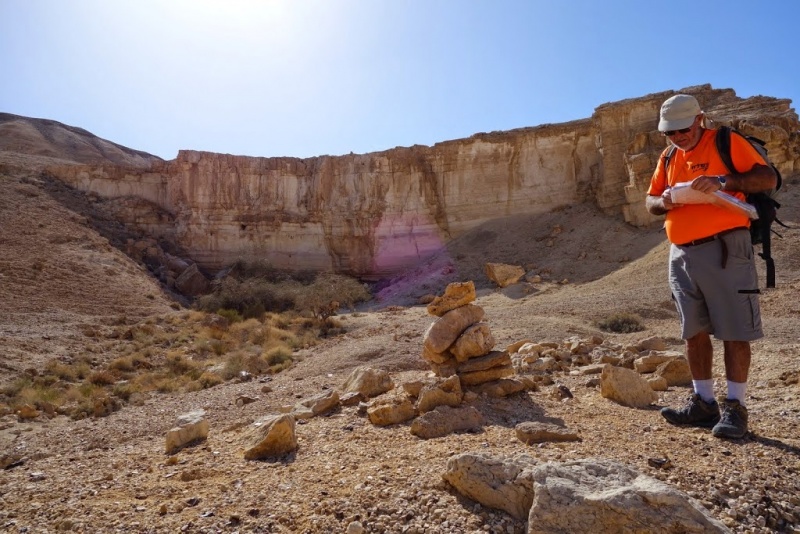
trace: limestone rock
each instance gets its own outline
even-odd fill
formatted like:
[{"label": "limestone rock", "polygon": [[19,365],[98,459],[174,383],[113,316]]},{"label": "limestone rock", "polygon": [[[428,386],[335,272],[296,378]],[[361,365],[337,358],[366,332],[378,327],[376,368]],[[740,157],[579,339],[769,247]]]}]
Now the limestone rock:
[{"label": "limestone rock", "polygon": [[463,362],[471,358],[485,355],[491,351],[495,344],[495,339],[487,322],[478,322],[468,327],[456,340],[449,350],[455,357],[458,362]]},{"label": "limestone rock", "polygon": [[639,408],[644,408],[656,401],[658,397],[649,384],[639,373],[628,369],[607,365],[601,374],[601,395],[625,406]]},{"label": "limestone rock", "polygon": [[471,386],[497,380],[510,376],[514,374],[514,369],[509,366],[507,367],[495,367],[485,370],[463,373],[458,374],[459,377],[463,386]]},{"label": "limestone rock", "polygon": [[423,351],[422,355],[425,360],[431,363],[438,364],[445,364],[449,362],[455,363],[455,359],[452,354],[447,349],[442,352],[436,352],[432,350],[426,343],[423,347]]},{"label": "limestone rock", "polygon": [[462,403],[463,393],[461,387],[461,382],[457,376],[452,376],[425,387],[420,391],[417,406],[419,413],[425,413],[443,405],[454,407],[458,406]]},{"label": "limestone rock", "polygon": [[476,294],[474,282],[469,281],[467,282],[456,282],[452,283],[447,286],[443,295],[435,297],[427,306],[428,313],[435,316],[440,317],[449,311],[473,302],[476,298]]},{"label": "limestone rock", "polygon": [[683,387],[692,385],[692,376],[687,359],[683,357],[679,357],[665,362],[659,365],[654,372],[655,375],[663,378],[668,386],[676,386]]},{"label": "limestone rock", "polygon": [[529,378],[525,377],[515,377],[511,378],[504,378],[475,385],[470,387],[470,391],[475,393],[484,395],[495,398],[502,398],[522,391],[531,390],[535,391],[537,387],[535,382]]},{"label": "limestone rock", "polygon": [[446,313],[432,324],[425,333],[424,344],[426,348],[436,353],[442,353],[450,347],[455,341],[469,326],[478,322],[484,317],[484,309],[474,304],[467,304]]},{"label": "limestone rock", "polygon": [[485,355],[480,357],[473,358],[457,366],[458,373],[469,373],[478,371],[482,371],[498,367],[510,367],[512,362],[509,354],[504,351],[492,351]]},{"label": "limestone rock", "polygon": [[210,285],[208,279],[199,270],[196,264],[193,264],[185,269],[175,281],[175,288],[183,294],[189,296],[199,296],[208,292]]},{"label": "limestone rock", "polygon": [[533,469],[536,464],[534,459],[523,454],[512,458],[498,458],[485,453],[462,453],[449,458],[443,479],[453,486],[459,493],[487,507],[503,510],[519,520],[527,519],[534,498],[533,479]]},{"label": "limestone rock", "polygon": [[521,266],[496,263],[487,263],[485,266],[485,273],[489,279],[500,287],[503,288],[518,282],[525,274],[525,270]]},{"label": "limestone rock", "polygon": [[367,367],[359,367],[353,371],[341,388],[347,393],[352,392],[357,392],[369,398],[380,395],[394,388],[394,384],[388,372],[382,369],[375,369]]},{"label": "limestone rock", "polygon": [[414,420],[411,427],[411,433],[423,439],[428,439],[445,436],[457,431],[479,431],[484,423],[484,418],[476,408],[469,406],[452,407],[448,406],[440,406],[422,415]]},{"label": "limestone rock", "polygon": [[457,363],[453,357],[450,361],[443,363],[439,364],[435,363],[431,363],[430,365],[433,372],[436,376],[445,377],[452,376],[457,373],[456,365]]},{"label": "limestone rock", "polygon": [[176,426],[171,429],[167,432],[165,451],[168,454],[173,454],[190,443],[197,441],[206,439],[209,432],[209,425],[203,410],[197,410],[180,415],[176,421]]},{"label": "limestone rock", "polygon": [[652,353],[638,358],[634,360],[634,369],[638,372],[644,374],[654,372],[662,363],[681,357],[681,355],[677,353]]},{"label": "limestone rock", "polygon": [[308,419],[319,415],[334,409],[339,406],[339,394],[334,390],[327,390],[308,399],[305,399],[296,404],[293,413],[296,419]]},{"label": "limestone rock", "polygon": [[375,399],[367,409],[367,414],[371,423],[377,426],[388,426],[405,422],[415,417],[416,413],[413,402],[407,396],[395,396],[391,397]]},{"label": "limestone rock", "polygon": [[528,519],[528,534],[549,534],[555,532],[590,532],[598,534],[608,534],[624,532],[673,533],[726,533],[731,532],[697,502],[675,488],[614,461],[599,459],[587,459],[560,463],[544,463],[533,469],[534,498]]},{"label": "limestone rock", "polygon": [[663,338],[657,336],[653,336],[642,340],[637,343],[637,347],[639,351],[651,350],[654,351],[663,351],[667,350],[667,345]]},{"label": "limestone rock", "polygon": [[579,441],[580,439],[577,433],[570,431],[563,427],[550,423],[532,421],[529,421],[518,424],[515,428],[517,438],[524,443],[529,444],[548,442],[560,442]]},{"label": "limestone rock", "polygon": [[296,422],[294,417],[290,414],[282,414],[284,415],[267,416],[253,423],[250,428],[247,437],[250,443],[244,454],[244,458],[248,460],[255,460],[276,457],[294,451],[297,447],[297,439],[295,430]]},{"label": "limestone rock", "polygon": [[651,374],[646,377],[647,381],[653,391],[667,391],[669,387],[667,381],[664,377],[655,375],[656,374]]}]

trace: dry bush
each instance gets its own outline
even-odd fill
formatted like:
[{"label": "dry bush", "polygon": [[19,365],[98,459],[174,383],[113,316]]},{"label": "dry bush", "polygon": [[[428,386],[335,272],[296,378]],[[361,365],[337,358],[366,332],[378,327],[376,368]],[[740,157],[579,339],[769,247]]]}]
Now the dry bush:
[{"label": "dry bush", "polygon": [[276,346],[265,352],[264,357],[269,366],[270,371],[273,373],[277,373],[290,367],[293,363],[292,351],[287,347]]},{"label": "dry bush", "polygon": [[[117,354],[106,366],[99,367],[94,353],[66,362],[56,359],[49,361],[43,370],[33,376],[24,375],[0,389],[0,401],[10,406],[45,403],[76,418],[107,415],[120,407],[122,402],[134,402],[142,397],[141,393],[156,391],[163,393],[193,391],[212,387],[240,376],[243,371],[254,375],[279,372],[294,365],[293,349],[313,345],[323,335],[341,327],[336,320],[303,317],[292,311],[281,313],[270,312],[261,315],[260,319],[250,318],[230,323],[233,313],[225,319],[225,329],[210,327],[207,312],[194,311],[151,318],[140,324],[130,326],[125,337],[113,331],[108,341],[98,343],[96,354]],[[201,358],[214,358],[218,363],[212,367],[197,360]]]},{"label": "dry bush", "polygon": [[74,382],[78,380],[78,374],[77,370],[74,366],[63,363],[57,360],[50,360],[45,365],[45,372],[52,374],[62,380],[69,382]]},{"label": "dry bush", "polygon": [[199,377],[202,372],[199,364],[180,352],[171,352],[167,354],[165,364],[169,373],[175,377],[187,375],[195,379]]},{"label": "dry bush", "polygon": [[88,381],[93,384],[99,386],[112,385],[117,381],[113,373],[107,370],[94,371],[88,378]]},{"label": "dry bush", "polygon": [[212,293],[199,298],[195,303],[196,309],[212,312],[222,309],[229,309],[234,310],[244,315],[247,309],[247,316],[252,317],[256,314],[260,316],[266,311],[282,312],[290,309],[294,306],[294,302],[279,292],[272,283],[257,279],[249,279],[242,281],[232,278],[225,278]]},{"label": "dry bush", "polygon": [[631,333],[645,330],[645,328],[641,321],[641,318],[635,314],[620,312],[621,313],[616,313],[598,322],[597,325],[601,330],[617,333]]},{"label": "dry bush", "polygon": [[223,378],[217,374],[209,371],[205,371],[198,379],[197,382],[201,385],[202,389],[206,389],[215,386],[224,382]]},{"label": "dry bush", "polygon": [[63,391],[50,387],[45,387],[30,385],[22,388],[17,392],[13,399],[12,406],[19,406],[25,404],[30,404],[38,407],[45,403],[57,406],[63,402]]},{"label": "dry bush", "polygon": [[[233,340],[240,344],[249,343],[260,345],[268,335],[268,331],[260,321],[254,318],[251,318],[232,325],[229,330],[229,334]],[[259,342],[253,341],[254,337],[262,340]]]}]

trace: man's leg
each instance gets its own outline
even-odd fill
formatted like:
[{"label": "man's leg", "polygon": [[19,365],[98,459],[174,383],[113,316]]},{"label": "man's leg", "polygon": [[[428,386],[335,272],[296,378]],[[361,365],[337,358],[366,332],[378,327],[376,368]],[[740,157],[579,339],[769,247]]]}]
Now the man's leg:
[{"label": "man's leg", "polygon": [[[693,379],[698,380],[706,380],[712,378],[713,349],[709,333],[707,332],[701,332],[686,340],[686,346],[687,358]],[[727,363],[727,349],[726,351],[726,365]]]},{"label": "man's leg", "polygon": [[719,406],[714,398],[712,372],[713,350],[709,334],[705,332],[701,332],[686,340],[686,348],[687,358],[692,375],[695,392],[684,407],[679,409],[663,408],[660,413],[668,422],[678,425],[688,425],[706,427],[711,427],[718,423],[720,417]]},{"label": "man's leg", "polygon": [[745,407],[745,396],[751,358],[750,343],[745,341],[724,341],[725,361],[728,389],[727,398],[723,403],[721,420],[712,430],[713,436],[729,438],[741,438],[746,434],[748,426],[748,413]]},{"label": "man's leg", "polygon": [[723,341],[726,372],[726,376],[729,381],[740,383],[746,383],[748,379],[749,369],[751,361],[751,352],[750,343],[746,341]]}]

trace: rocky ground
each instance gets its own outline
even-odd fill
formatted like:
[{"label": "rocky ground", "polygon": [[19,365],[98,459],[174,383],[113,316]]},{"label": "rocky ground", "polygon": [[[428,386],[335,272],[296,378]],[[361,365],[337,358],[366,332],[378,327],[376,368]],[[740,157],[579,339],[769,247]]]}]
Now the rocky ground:
[{"label": "rocky ground", "polygon": [[[479,300],[500,347],[523,339],[560,342],[568,338],[598,335],[622,345],[655,335],[681,351],[676,315],[665,285],[666,246],[659,229],[636,230],[585,205],[541,216],[498,221],[458,238],[440,255],[382,287],[375,300],[339,317],[347,332],[299,353],[296,366],[271,377],[183,394],[153,394],[106,417],[75,421],[59,415],[21,422],[13,413],[0,417],[0,453],[14,457],[0,473],[0,530],[11,532],[345,532],[359,522],[366,532],[431,533],[526,533],[526,523],[462,497],[442,480],[447,460],[454,454],[479,450],[506,457],[524,453],[540,461],[609,457],[669,483],[693,496],[735,532],[800,532],[800,302],[800,230],[788,231],[774,244],[779,286],[761,296],[766,338],[754,344],[748,401],[752,430],[743,440],[717,440],[706,430],[670,427],[659,417],[658,408],[683,402],[689,390],[671,387],[650,410],[629,409],[603,398],[586,377],[559,372],[552,378],[575,395],[567,401],[553,396],[552,386],[502,399],[480,398],[473,403],[487,420],[482,431],[424,440],[411,435],[408,425],[375,427],[354,407],[345,407],[297,426],[299,448],[277,461],[244,461],[244,428],[253,420],[329,388],[339,389],[354,368],[365,365],[388,370],[397,385],[427,376],[429,370],[420,355],[424,331],[433,319],[416,300],[423,295],[439,293],[452,280],[475,280]],[[33,168],[7,162],[0,176],[0,375],[4,382],[55,357],[88,354],[98,359],[111,358],[105,333],[112,324],[133,324],[148,317],[183,313],[146,272],[109,243],[84,217],[53,199]],[[164,453],[165,435],[179,414],[202,407],[212,428],[206,441],[169,456]],[[527,446],[516,438],[514,426],[523,421],[552,421],[580,433],[581,442]],[[481,271],[484,261],[517,263],[544,275],[540,284],[494,289]],[[647,330],[632,335],[601,332],[595,322],[619,310],[639,314]],[[781,217],[792,226],[800,226],[800,182],[786,181]],[[716,358],[717,393],[724,394],[724,372]],[[259,400],[237,407],[240,394]],[[666,468],[651,460],[669,459]]]}]

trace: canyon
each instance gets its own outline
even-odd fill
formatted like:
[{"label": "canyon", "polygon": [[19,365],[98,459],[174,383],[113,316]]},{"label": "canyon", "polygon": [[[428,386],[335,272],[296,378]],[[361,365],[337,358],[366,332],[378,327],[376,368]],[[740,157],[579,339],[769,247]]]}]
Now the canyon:
[{"label": "canyon", "polygon": [[[171,244],[210,276],[239,260],[263,261],[277,268],[337,272],[369,280],[388,279],[438,253],[449,242],[488,221],[511,216],[544,214],[574,204],[593,203],[606,215],[619,216],[632,226],[643,227],[658,221],[643,209],[650,176],[667,141],[656,130],[659,106],[675,92],[667,91],[598,106],[590,118],[559,124],[548,124],[500,132],[478,133],[468,138],[444,141],[430,146],[398,147],[380,152],[306,158],[240,156],[185,150],[169,161],[100,140],[77,128],[56,124],[31,126],[32,119],[5,114],[0,119],[1,150],[49,156],[63,151],[67,138],[73,157],[49,160],[43,172],[73,188],[99,197],[121,222]],[[715,123],[730,125],[766,141],[772,161],[786,177],[800,172],[800,121],[789,100],[763,96],[739,98],[733,90],[701,85],[680,90],[695,95],[706,113]]]}]

